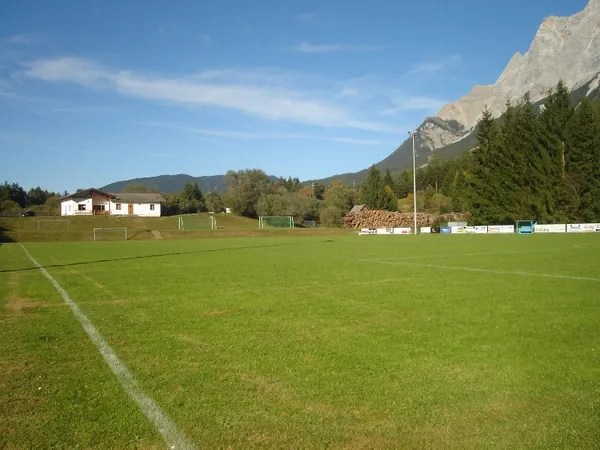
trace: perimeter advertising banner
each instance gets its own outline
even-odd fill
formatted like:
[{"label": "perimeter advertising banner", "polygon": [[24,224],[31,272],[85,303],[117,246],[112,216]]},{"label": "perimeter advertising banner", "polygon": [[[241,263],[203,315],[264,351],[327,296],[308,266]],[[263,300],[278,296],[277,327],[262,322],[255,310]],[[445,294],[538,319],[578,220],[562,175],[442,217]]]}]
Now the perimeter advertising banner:
[{"label": "perimeter advertising banner", "polygon": [[515,229],[514,225],[490,225],[486,228],[488,228],[488,234],[514,234],[515,230]]},{"label": "perimeter advertising banner", "polygon": [[566,233],[567,225],[565,224],[536,224],[534,228],[534,232],[537,233]]},{"label": "perimeter advertising banner", "polygon": [[600,232],[600,224],[568,224],[566,230],[567,232],[572,233],[583,233],[596,232]]},{"label": "perimeter advertising banner", "polygon": [[411,228],[362,228],[359,233],[361,235],[409,235],[413,232]]},{"label": "perimeter advertising banner", "polygon": [[420,233],[423,234],[431,234],[431,227],[421,227],[420,229]]}]

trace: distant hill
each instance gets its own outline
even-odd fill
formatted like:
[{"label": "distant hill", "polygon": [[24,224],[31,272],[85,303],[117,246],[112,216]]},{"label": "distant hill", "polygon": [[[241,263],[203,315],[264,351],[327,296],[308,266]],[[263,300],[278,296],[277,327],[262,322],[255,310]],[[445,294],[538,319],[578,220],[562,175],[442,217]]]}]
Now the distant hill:
[{"label": "distant hill", "polygon": [[[169,194],[180,192],[183,188],[186,182],[197,182],[200,189],[204,192],[213,192],[224,193],[227,188],[225,181],[225,175],[219,175],[195,177],[187,174],[179,174],[175,175],[162,175],[151,177],[137,178],[115,182],[102,187],[101,189],[108,192],[122,192],[125,187],[131,184],[142,184],[142,185],[156,188],[159,192]],[[273,175],[269,177],[274,181],[279,179]]]}]

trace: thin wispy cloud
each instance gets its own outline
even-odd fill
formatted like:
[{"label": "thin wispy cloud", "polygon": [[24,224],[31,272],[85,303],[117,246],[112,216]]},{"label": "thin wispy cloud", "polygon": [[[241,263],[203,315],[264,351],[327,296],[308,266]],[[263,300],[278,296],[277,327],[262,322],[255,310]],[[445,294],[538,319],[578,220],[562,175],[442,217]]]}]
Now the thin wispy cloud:
[{"label": "thin wispy cloud", "polygon": [[295,16],[294,17],[295,21],[306,25],[313,24],[317,22],[318,22],[318,17],[316,14],[312,13],[302,13]]},{"label": "thin wispy cloud", "polygon": [[292,47],[293,51],[304,53],[320,53],[343,52],[341,51],[350,52],[367,52],[380,51],[386,48],[386,46],[380,45],[357,45],[335,44],[313,44],[307,41],[303,41]]},{"label": "thin wispy cloud", "polygon": [[431,97],[421,96],[405,96],[407,97],[395,98],[393,101],[394,106],[383,111],[382,112],[383,115],[397,115],[397,114],[409,111],[437,111],[448,102],[445,100]]},{"label": "thin wispy cloud", "polygon": [[338,105],[321,98],[312,98],[304,92],[286,88],[252,84],[218,83],[186,77],[154,77],[121,70],[109,70],[87,60],[76,58],[40,59],[28,64],[24,74],[27,78],[56,83],[70,83],[92,89],[114,91],[124,96],[184,106],[215,107],[233,110],[272,121],[286,121],[321,127],[353,128],[365,130],[385,132],[395,132],[389,124],[372,122],[360,119],[350,112]]},{"label": "thin wispy cloud", "polygon": [[358,95],[359,93],[358,89],[349,87],[345,87],[340,93],[340,98],[354,97]]},{"label": "thin wispy cloud", "polygon": [[421,75],[433,75],[439,72],[452,67],[456,66],[463,58],[459,55],[452,55],[445,57],[438,60],[418,63],[411,68],[406,74],[410,76]]},{"label": "thin wispy cloud", "polygon": [[366,139],[349,137],[329,136],[325,136],[297,133],[279,134],[281,133],[260,133],[229,130],[207,129],[188,127],[175,124],[165,123],[149,122],[142,125],[154,127],[162,127],[179,130],[204,136],[230,139],[253,140],[305,140],[344,143],[355,145],[366,145],[368,146],[381,145],[383,141],[372,139]]},{"label": "thin wispy cloud", "polygon": [[17,34],[7,37],[1,41],[10,44],[21,45],[32,44],[40,42],[41,38],[42,38],[41,34],[37,33],[20,33],[22,34]]}]

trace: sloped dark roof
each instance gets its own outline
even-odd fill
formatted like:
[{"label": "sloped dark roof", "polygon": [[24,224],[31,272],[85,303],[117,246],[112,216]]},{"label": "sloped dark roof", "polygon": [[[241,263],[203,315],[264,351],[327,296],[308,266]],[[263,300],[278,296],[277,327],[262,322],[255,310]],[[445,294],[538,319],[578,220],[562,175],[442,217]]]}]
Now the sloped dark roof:
[{"label": "sloped dark roof", "polygon": [[108,198],[114,198],[114,194],[109,193],[95,188],[91,188],[74,193],[60,198],[60,200],[75,198],[90,198],[94,195],[107,197]]},{"label": "sloped dark roof", "polygon": [[359,213],[363,211],[364,209],[368,209],[366,205],[364,204],[360,205],[355,205],[350,211],[350,213]]},{"label": "sloped dark roof", "polygon": [[112,199],[114,201],[126,203],[159,203],[167,201],[158,193],[113,193],[105,192],[99,189],[91,188],[66,196],[60,198],[60,200],[90,198],[95,195],[97,196],[101,196]]},{"label": "sloped dark roof", "polygon": [[112,198],[116,201],[120,201],[124,203],[160,203],[166,201],[160,194],[156,193],[120,193],[116,194],[112,194]]}]

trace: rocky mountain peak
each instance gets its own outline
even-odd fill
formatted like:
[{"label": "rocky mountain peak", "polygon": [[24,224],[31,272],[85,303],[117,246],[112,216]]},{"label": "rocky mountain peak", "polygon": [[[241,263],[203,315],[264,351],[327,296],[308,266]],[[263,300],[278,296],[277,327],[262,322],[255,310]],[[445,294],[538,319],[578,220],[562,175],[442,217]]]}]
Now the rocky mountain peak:
[{"label": "rocky mountain peak", "polygon": [[[600,0],[591,0],[583,11],[568,17],[548,16],[540,26],[528,51],[523,54],[516,52],[495,84],[486,86],[475,86],[469,94],[457,101],[444,106],[438,113],[435,122],[428,118],[420,131],[422,140],[432,150],[439,148],[450,141],[460,139],[470,132],[477,123],[483,109],[487,106],[497,118],[505,111],[507,101],[515,102],[521,100],[528,92],[533,102],[543,99],[549,90],[562,78],[569,89],[575,89],[585,84],[594,78],[600,70]],[[440,126],[441,122],[452,122],[454,126]]]}]

